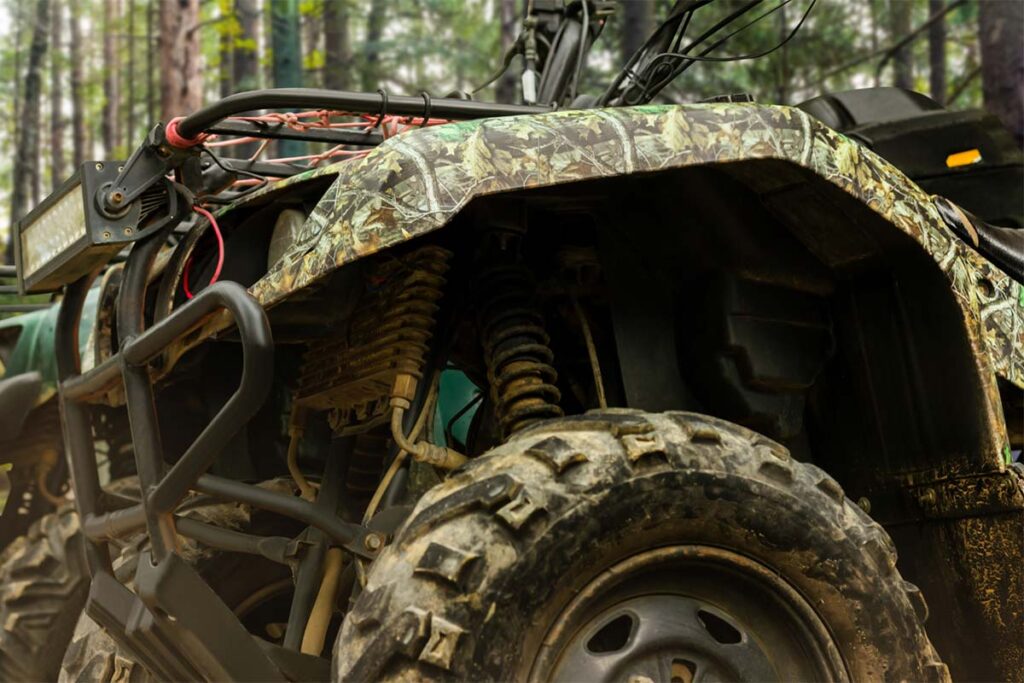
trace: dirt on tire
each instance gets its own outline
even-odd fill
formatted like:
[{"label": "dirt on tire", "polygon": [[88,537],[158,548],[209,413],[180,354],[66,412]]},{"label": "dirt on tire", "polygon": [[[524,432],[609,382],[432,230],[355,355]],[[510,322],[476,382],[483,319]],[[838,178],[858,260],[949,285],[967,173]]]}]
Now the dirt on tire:
[{"label": "dirt on tire", "polygon": [[89,583],[77,513],[71,506],[64,506],[55,512],[45,515],[32,524],[27,534],[16,539],[2,554],[0,568],[0,681],[52,681],[56,679],[64,651],[72,636],[79,612],[88,592]]},{"label": "dirt on tire", "polygon": [[546,422],[515,435],[510,441],[472,462],[426,494],[369,572],[366,588],[346,618],[335,647],[336,681],[526,680],[552,619],[578,590],[612,563],[658,545],[690,542],[735,550],[778,572],[808,600],[833,633],[850,680],[948,680],[948,672],[935,653],[922,625],[927,612],[921,593],[897,573],[895,549],[886,532],[844,495],[838,483],[816,466],[794,461],[783,447],[747,429],[710,417],[686,413],[649,414],[630,410],[605,410]]}]

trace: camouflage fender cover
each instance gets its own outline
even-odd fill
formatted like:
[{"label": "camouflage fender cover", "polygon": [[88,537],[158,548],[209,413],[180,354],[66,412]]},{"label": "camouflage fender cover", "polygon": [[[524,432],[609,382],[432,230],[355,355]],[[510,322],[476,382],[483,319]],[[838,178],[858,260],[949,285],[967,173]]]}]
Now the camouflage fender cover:
[{"label": "camouflage fender cover", "polygon": [[362,159],[335,164],[315,172],[339,175],[305,223],[302,235],[276,266],[250,290],[263,305],[271,306],[342,265],[443,226],[474,197],[511,190],[563,184],[586,179],[647,172],[695,165],[755,159],[781,159],[808,169],[851,194],[918,241],[947,274],[960,301],[973,344],[996,373],[1024,387],[1024,303],[1021,286],[962,243],[945,224],[929,196],[887,161],[794,108],[745,104],[708,104],[704,105],[667,105],[557,112],[543,115],[479,120],[415,130],[389,140]]}]

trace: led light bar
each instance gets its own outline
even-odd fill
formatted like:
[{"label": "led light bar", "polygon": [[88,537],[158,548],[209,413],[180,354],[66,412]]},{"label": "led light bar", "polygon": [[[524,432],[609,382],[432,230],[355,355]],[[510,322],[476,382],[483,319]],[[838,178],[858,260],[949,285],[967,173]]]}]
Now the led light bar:
[{"label": "led light bar", "polygon": [[19,287],[22,293],[31,293],[53,291],[102,265],[132,239],[135,231],[132,222],[138,220],[138,208],[129,208],[119,216],[105,216],[98,211],[95,200],[97,190],[117,177],[119,162],[92,162],[85,164],[57,190],[17,223],[14,244]]}]

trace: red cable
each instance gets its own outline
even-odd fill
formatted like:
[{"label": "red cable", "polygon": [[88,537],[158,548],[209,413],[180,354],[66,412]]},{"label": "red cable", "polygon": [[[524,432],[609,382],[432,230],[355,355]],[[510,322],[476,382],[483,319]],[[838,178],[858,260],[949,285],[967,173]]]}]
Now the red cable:
[{"label": "red cable", "polygon": [[176,117],[166,124],[164,132],[167,142],[172,146],[179,149],[187,149],[202,143],[212,136],[208,133],[200,133],[193,138],[186,138],[178,132],[178,124],[185,117]]},{"label": "red cable", "polygon": [[[217,282],[223,266],[225,251],[223,237],[218,224],[213,214],[204,208],[197,206],[193,206],[193,210],[204,217],[208,220],[216,238],[218,245],[218,258],[214,272],[207,286],[209,286]],[[187,299],[192,299],[193,295],[189,286],[189,277],[193,256],[189,255],[183,270],[183,288]]]}]

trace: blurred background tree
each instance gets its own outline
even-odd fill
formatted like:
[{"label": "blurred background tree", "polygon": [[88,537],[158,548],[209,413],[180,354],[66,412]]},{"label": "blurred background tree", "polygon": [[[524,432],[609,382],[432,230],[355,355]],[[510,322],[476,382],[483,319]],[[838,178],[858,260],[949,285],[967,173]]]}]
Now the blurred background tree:
[{"label": "blurred background tree", "polygon": [[[388,91],[398,94],[469,92],[495,74],[519,32],[524,0],[0,0],[0,134],[0,145],[10,152],[0,156],[0,231],[4,231],[84,160],[125,158],[153,122],[180,115],[229,93],[263,87],[299,86]],[[796,38],[764,58],[737,62],[695,64],[661,95],[665,102],[690,102],[725,93],[748,92],[761,102],[795,103],[824,92],[876,85],[898,85],[924,92],[953,109],[986,106],[1022,139],[1024,127],[1024,0],[819,0]],[[598,94],[627,56],[637,48],[672,4],[671,0],[621,0],[590,57],[580,90]],[[806,8],[809,0],[766,0],[751,17],[782,4],[783,8],[735,35],[717,54],[733,55],[760,52],[784,39]],[[516,57],[509,72],[473,96],[479,99],[517,100],[520,63]],[[699,11],[687,35],[698,35],[747,0],[720,0]]]}]

